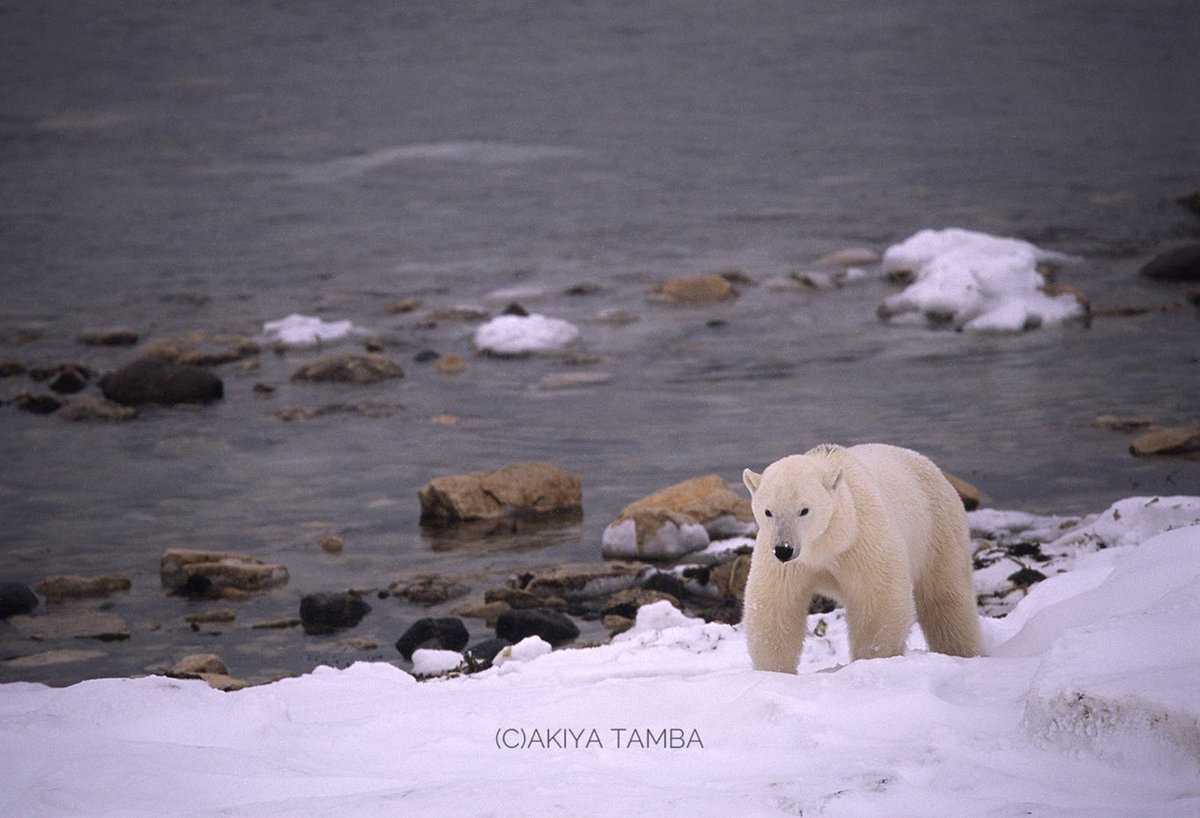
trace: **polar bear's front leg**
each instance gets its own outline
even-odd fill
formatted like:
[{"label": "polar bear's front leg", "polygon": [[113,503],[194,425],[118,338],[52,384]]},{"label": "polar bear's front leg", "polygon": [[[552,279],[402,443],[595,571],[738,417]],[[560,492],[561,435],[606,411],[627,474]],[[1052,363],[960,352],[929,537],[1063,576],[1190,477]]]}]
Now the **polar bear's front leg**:
[{"label": "polar bear's front leg", "polygon": [[907,637],[915,621],[915,608],[910,589],[905,584],[897,583],[890,586],[862,589],[846,595],[846,613],[852,660],[898,656],[903,654]]},{"label": "polar bear's front leg", "polygon": [[807,629],[807,616],[812,594],[811,586],[806,583],[790,580],[786,569],[772,565],[755,565],[753,561],[747,584],[743,614],[743,625],[754,669],[795,674]]}]

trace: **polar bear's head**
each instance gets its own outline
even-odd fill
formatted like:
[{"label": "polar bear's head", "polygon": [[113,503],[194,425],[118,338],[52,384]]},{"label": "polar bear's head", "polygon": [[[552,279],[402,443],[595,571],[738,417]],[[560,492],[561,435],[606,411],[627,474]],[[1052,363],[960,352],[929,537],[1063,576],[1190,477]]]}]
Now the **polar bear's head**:
[{"label": "polar bear's head", "polygon": [[793,560],[814,566],[826,563],[836,557],[837,553],[823,553],[818,541],[828,528],[834,513],[837,492],[842,486],[843,469],[825,459],[802,455],[793,455],[774,462],[760,474],[745,468],[742,479],[751,495],[752,507],[759,528],[758,547],[768,549],[783,564]]}]

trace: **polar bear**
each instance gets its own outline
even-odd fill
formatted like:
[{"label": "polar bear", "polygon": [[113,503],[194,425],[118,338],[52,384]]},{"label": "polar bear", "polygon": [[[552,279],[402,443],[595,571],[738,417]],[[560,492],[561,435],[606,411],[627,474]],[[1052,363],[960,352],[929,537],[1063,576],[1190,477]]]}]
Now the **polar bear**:
[{"label": "polar bear", "polygon": [[930,460],[911,450],[883,444],[866,444],[847,448],[828,444],[774,462],[759,475],[747,468],[743,474],[759,529],[746,588],[743,619],[754,669],[795,673],[806,630],[808,609],[814,592],[834,598],[845,604],[852,659],[900,656],[914,620],[919,621],[931,650],[958,656],[975,656],[981,653],[981,635],[973,584],[968,528],[962,502],[941,472]]}]

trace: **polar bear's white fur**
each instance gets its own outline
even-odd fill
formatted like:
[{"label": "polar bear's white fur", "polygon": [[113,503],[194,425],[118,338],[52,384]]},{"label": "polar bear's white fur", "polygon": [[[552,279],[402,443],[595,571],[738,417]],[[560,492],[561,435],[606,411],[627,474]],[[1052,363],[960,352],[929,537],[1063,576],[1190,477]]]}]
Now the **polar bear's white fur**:
[{"label": "polar bear's white fur", "polygon": [[774,462],[759,475],[747,468],[743,474],[759,529],[746,589],[743,621],[754,668],[795,674],[805,635],[809,605],[814,592],[831,597],[845,604],[853,659],[899,656],[914,620],[919,621],[931,650],[958,656],[979,655],[981,643],[966,519],[962,502],[939,469],[925,457],[910,450],[882,444],[868,444],[845,448],[828,444]]}]

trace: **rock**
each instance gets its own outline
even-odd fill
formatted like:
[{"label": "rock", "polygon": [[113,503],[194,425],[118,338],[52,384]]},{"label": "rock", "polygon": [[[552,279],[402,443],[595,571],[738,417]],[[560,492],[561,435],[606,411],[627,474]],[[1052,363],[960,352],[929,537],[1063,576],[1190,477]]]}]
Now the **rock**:
[{"label": "rock", "polygon": [[49,394],[32,394],[26,391],[21,391],[14,397],[13,402],[19,409],[35,414],[46,415],[51,414],[59,410],[65,403],[57,397]]},{"label": "rock", "polygon": [[1194,286],[1189,288],[1186,294],[1186,297],[1189,302],[1200,307],[1200,286]]},{"label": "rock", "polygon": [[86,388],[93,378],[95,374],[86,367],[76,364],[66,364],[56,368],[49,380],[48,386],[54,392],[60,394],[75,394]]},{"label": "rock", "polygon": [[543,514],[579,510],[582,505],[581,479],[577,475],[547,463],[524,463],[505,466],[494,470],[434,478],[419,490],[422,522],[455,523],[472,520]]},{"label": "rock", "polygon": [[812,262],[814,266],[828,268],[843,268],[858,267],[876,264],[881,260],[878,253],[870,249],[858,247],[852,247],[829,253]]},{"label": "rock", "polygon": [[979,489],[969,482],[950,473],[943,471],[943,474],[954,489],[962,501],[965,510],[970,511],[976,510],[982,504],[982,494]]},{"label": "rock", "polygon": [[34,669],[63,664],[82,662],[103,657],[107,655],[104,651],[88,650],[56,649],[23,656],[9,660],[5,664],[11,668]]},{"label": "rock", "polygon": [[668,510],[643,510],[621,518],[607,526],[602,535],[601,544],[601,555],[607,559],[633,558],[648,559],[673,559],[709,546],[710,537],[702,525],[686,515]]},{"label": "rock", "polygon": [[114,613],[83,609],[63,609],[37,616],[27,615],[14,615],[8,619],[20,635],[35,640],[52,640],[72,638],[86,638],[104,641],[116,641],[129,639],[130,632],[124,620]]},{"label": "rock", "polygon": [[420,308],[423,303],[421,299],[413,297],[407,297],[395,300],[389,303],[385,308],[387,313],[392,314],[406,314],[414,311]]},{"label": "rock", "polygon": [[566,600],[559,597],[543,597],[525,590],[510,588],[498,588],[487,591],[484,598],[487,603],[501,602],[511,609],[548,608],[555,610],[565,610],[567,606]]},{"label": "rock", "polygon": [[633,562],[610,561],[598,563],[568,563],[544,570],[525,574],[517,578],[517,586],[538,596],[559,597],[571,601],[606,596],[636,585],[641,577],[651,569],[643,564]]},{"label": "rock", "polygon": [[354,651],[363,652],[373,651],[378,649],[378,643],[371,639],[360,637],[348,637],[340,640],[332,644],[336,647],[343,648]]},{"label": "rock", "polygon": [[289,576],[286,567],[266,563],[242,554],[194,549],[175,548],[166,550],[160,560],[160,574],[163,587],[170,593],[179,593],[190,596],[220,596],[230,590],[246,592],[262,591],[287,583]]},{"label": "rock", "polygon": [[455,374],[463,372],[467,369],[467,362],[462,356],[455,353],[447,353],[439,357],[434,363],[434,367],[435,371],[441,374]]},{"label": "rock", "polygon": [[358,625],[371,608],[359,595],[348,592],[308,594],[302,597],[300,607],[300,619],[305,632],[311,635],[328,633]]},{"label": "rock", "polygon": [[507,640],[497,637],[483,640],[470,647],[465,653],[468,663],[475,663],[480,671],[491,666],[494,659],[500,652],[512,644]]},{"label": "rock", "polygon": [[660,282],[651,292],[675,303],[688,304],[716,303],[736,298],[739,293],[735,286],[726,278],[718,274],[707,274],[691,276],[676,276]]},{"label": "rock", "polygon": [[184,618],[188,623],[196,625],[205,624],[228,623],[236,620],[236,612],[230,608],[216,608],[186,615]]},{"label": "rock", "polygon": [[452,598],[464,595],[469,591],[468,587],[459,583],[450,577],[431,573],[413,575],[410,579],[395,582],[388,588],[395,595],[406,599],[414,604],[429,606],[443,603]]},{"label": "rock", "polygon": [[0,378],[10,378],[27,374],[27,369],[24,365],[17,361],[9,359],[0,359]]},{"label": "rock", "polygon": [[640,588],[630,588],[612,595],[603,601],[604,606],[601,611],[602,615],[616,615],[634,619],[639,608],[645,605],[661,601],[667,601],[675,607],[680,607],[678,598],[665,592]]},{"label": "rock", "polygon": [[411,660],[414,651],[420,648],[430,648],[459,651],[466,647],[469,637],[466,627],[459,618],[451,617],[432,618],[428,617],[419,620],[409,627],[397,641],[395,646],[405,659]]},{"label": "rock", "polygon": [[112,594],[130,590],[132,583],[128,577],[116,576],[102,576],[86,577],[75,575],[57,575],[44,578],[34,586],[34,590],[43,595],[48,602],[55,603],[70,599],[108,596]]},{"label": "rock", "polygon": [[715,566],[709,571],[709,581],[720,594],[740,599],[744,599],[744,592],[750,568],[750,555],[744,554],[738,556],[734,561]]},{"label": "rock", "polygon": [[15,615],[29,614],[39,606],[39,599],[29,587],[22,583],[9,581],[0,582],[0,620]]},{"label": "rock", "polygon": [[143,356],[168,361],[176,364],[203,367],[214,366],[246,359],[257,355],[260,350],[259,344],[250,337],[239,333],[218,334],[211,336],[196,332],[172,339],[160,339],[143,346]]},{"label": "rock", "polygon": [[632,628],[636,620],[633,618],[615,614],[607,614],[602,617],[601,623],[613,636],[624,632]]},{"label": "rock", "polygon": [[138,406],[148,404],[172,405],[197,403],[201,404],[222,398],[224,393],[222,380],[209,370],[197,366],[174,363],[166,359],[149,357],[137,360],[103,377],[100,382],[101,391],[108,400],[128,406]]},{"label": "rock", "polygon": [[324,551],[331,554],[338,554],[342,552],[345,546],[345,541],[343,537],[335,533],[330,532],[321,535],[318,539],[318,546]]},{"label": "rock", "polygon": [[1200,282],[1200,244],[1189,244],[1167,251],[1156,256],[1143,266],[1139,272],[1142,276],[1161,281],[1177,281]]},{"label": "rock", "polygon": [[186,656],[175,663],[168,672],[171,676],[190,677],[196,677],[202,674],[228,674],[228,668],[218,655],[210,653],[194,654]]},{"label": "rock", "polygon": [[1111,415],[1103,415],[1097,417],[1093,424],[1102,428],[1122,432],[1129,432],[1148,427],[1153,424],[1153,420],[1145,417],[1126,417]]},{"label": "rock", "polygon": [[530,636],[537,636],[556,647],[574,640],[580,633],[579,629],[571,619],[564,614],[544,608],[532,609],[510,610],[501,614],[496,623],[496,635],[515,644]]},{"label": "rock", "polygon": [[74,398],[66,403],[57,410],[58,417],[68,421],[83,422],[93,421],[104,422],[123,422],[135,419],[139,415],[138,410],[130,406],[123,406],[108,399],[89,396]]},{"label": "rock", "polygon": [[474,597],[460,603],[452,608],[450,612],[456,616],[483,620],[488,627],[494,627],[500,614],[511,609],[507,603],[499,601],[493,602],[487,602],[479,597]]},{"label": "rock", "polygon": [[123,327],[106,329],[90,329],[79,333],[75,338],[76,342],[88,346],[129,346],[136,345],[139,340],[139,335],[135,330]]},{"label": "rock", "polygon": [[281,630],[301,626],[301,620],[293,618],[279,618],[281,619],[268,620],[251,625],[251,629],[258,630]]},{"label": "rock", "polygon": [[706,547],[711,540],[752,533],[756,528],[749,502],[731,489],[719,475],[711,474],[683,481],[655,492],[627,505],[602,534],[601,554],[607,558],[674,558]]},{"label": "rock", "polygon": [[1140,457],[1195,457],[1200,454],[1200,427],[1173,427],[1151,426],[1146,432],[1134,439],[1130,446],[1131,453]]},{"label": "rock", "polygon": [[324,357],[296,369],[291,376],[291,380],[301,380],[315,382],[329,382],[363,384],[374,384],[384,380],[404,377],[404,372],[400,365],[390,358],[376,354],[343,354]]}]

